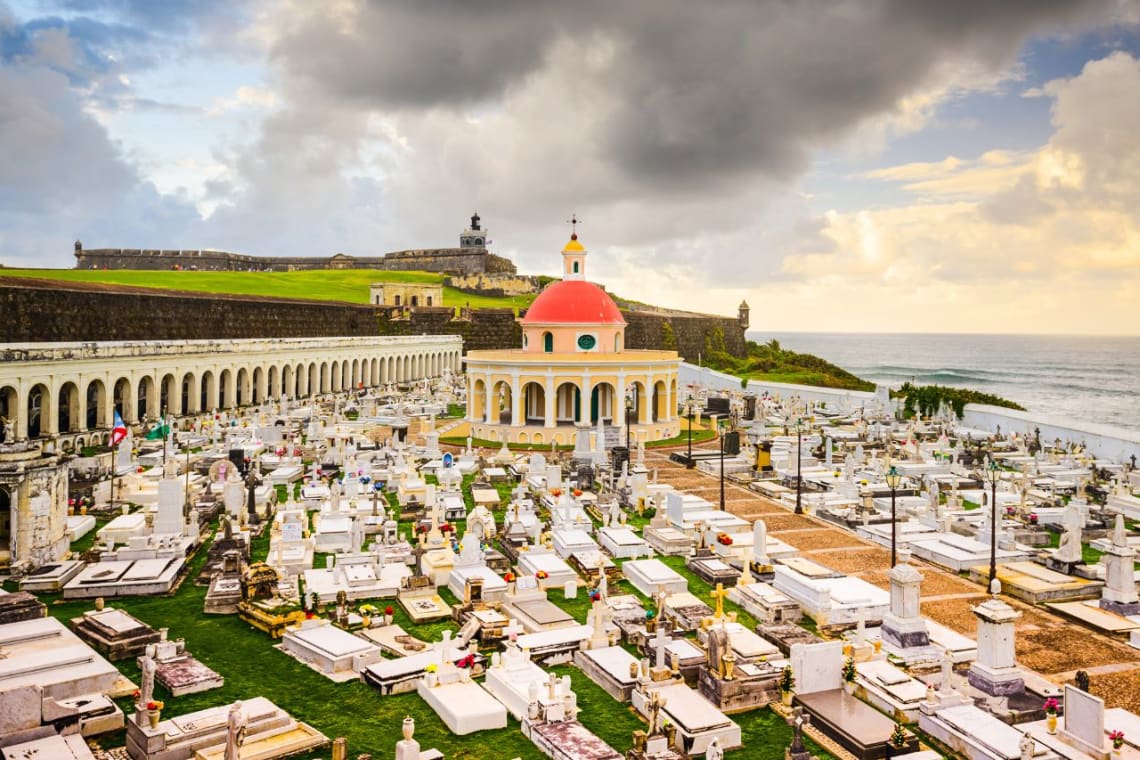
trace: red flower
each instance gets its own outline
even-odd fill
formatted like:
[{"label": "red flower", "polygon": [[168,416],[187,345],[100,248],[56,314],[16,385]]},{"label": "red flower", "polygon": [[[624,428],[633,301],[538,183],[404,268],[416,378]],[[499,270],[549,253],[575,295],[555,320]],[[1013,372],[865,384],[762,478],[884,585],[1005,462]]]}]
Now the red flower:
[{"label": "red flower", "polygon": [[581,489],[576,489],[572,492],[575,497],[580,497],[583,493]]},{"label": "red flower", "polygon": [[509,583],[510,582],[514,582],[516,578],[513,573],[508,572],[504,576],[504,580]]},{"label": "red flower", "polygon": [[394,612],[393,607],[389,606],[385,606],[384,614],[389,616],[393,615]]},{"label": "red flower", "polygon": [[151,710],[155,710],[159,709],[158,705],[155,701],[151,701],[147,703],[146,709]]},{"label": "red flower", "polygon": [[538,570],[535,575],[537,579],[545,579],[549,578],[548,572],[543,570]]}]

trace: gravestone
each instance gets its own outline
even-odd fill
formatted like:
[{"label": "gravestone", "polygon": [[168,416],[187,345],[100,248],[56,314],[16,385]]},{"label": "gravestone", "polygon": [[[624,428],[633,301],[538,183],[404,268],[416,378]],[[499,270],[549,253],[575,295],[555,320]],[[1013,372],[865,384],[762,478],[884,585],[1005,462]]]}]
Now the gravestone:
[{"label": "gravestone", "polygon": [[977,660],[971,665],[968,675],[970,685],[991,696],[1007,696],[1024,691],[1024,680],[1015,660],[1015,622],[1021,614],[995,596],[972,609],[978,619],[977,638]]},{"label": "gravestone", "polygon": [[1065,710],[1064,725],[1060,733],[1062,739],[1085,752],[1095,756],[1103,753],[1103,746],[1105,738],[1104,725],[1104,700],[1066,684],[1064,688],[1064,706]]}]

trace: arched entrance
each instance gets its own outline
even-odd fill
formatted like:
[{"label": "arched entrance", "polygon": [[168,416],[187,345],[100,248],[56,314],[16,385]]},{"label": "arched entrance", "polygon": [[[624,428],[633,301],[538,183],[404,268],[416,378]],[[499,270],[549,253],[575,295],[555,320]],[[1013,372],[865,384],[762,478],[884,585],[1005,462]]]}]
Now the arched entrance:
[{"label": "arched entrance", "polygon": [[104,410],[106,394],[105,386],[101,380],[93,380],[88,385],[86,391],[86,413],[85,428],[90,430],[109,426]]}]

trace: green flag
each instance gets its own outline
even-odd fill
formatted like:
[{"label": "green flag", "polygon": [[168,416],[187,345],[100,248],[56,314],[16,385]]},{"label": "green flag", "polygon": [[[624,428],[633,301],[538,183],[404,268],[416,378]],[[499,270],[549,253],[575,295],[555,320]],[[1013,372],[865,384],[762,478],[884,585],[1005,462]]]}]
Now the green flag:
[{"label": "green flag", "polygon": [[156,426],[147,432],[145,436],[146,440],[158,440],[167,436],[170,432],[170,428],[168,424],[163,423]]}]

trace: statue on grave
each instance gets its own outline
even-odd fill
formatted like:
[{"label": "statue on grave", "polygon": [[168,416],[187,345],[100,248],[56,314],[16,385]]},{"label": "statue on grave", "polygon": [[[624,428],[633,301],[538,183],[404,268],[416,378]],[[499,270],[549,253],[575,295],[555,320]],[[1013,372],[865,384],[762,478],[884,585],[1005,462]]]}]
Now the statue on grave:
[{"label": "statue on grave", "polygon": [[1034,753],[1035,743],[1028,731],[1025,731],[1019,741],[1019,756],[1020,760],[1032,760]]},{"label": "statue on grave", "polygon": [[227,721],[227,734],[223,760],[239,760],[240,748],[244,741],[246,734],[246,719],[242,707],[242,701],[236,701],[230,708]]},{"label": "statue on grave", "polygon": [[667,700],[661,695],[659,690],[653,690],[647,704],[647,708],[648,734],[650,737],[660,735],[662,731],[660,716],[660,712],[666,704]]},{"label": "statue on grave", "polygon": [[705,754],[705,760],[723,760],[724,754],[723,750],[720,745],[719,737],[714,737],[707,747]]},{"label": "statue on grave", "polygon": [[723,628],[714,627],[708,631],[707,640],[707,660],[710,671],[715,674],[718,679],[730,680],[728,670],[728,656],[731,652],[728,634]]},{"label": "statue on grave", "polygon": [[1088,672],[1084,670],[1078,670],[1075,675],[1075,679],[1076,687],[1084,692],[1089,693],[1090,684],[1090,680]]},{"label": "statue on grave", "polygon": [[139,703],[140,709],[145,708],[148,703],[153,701],[155,676],[156,672],[155,645],[147,645],[140,663],[140,690]]}]

